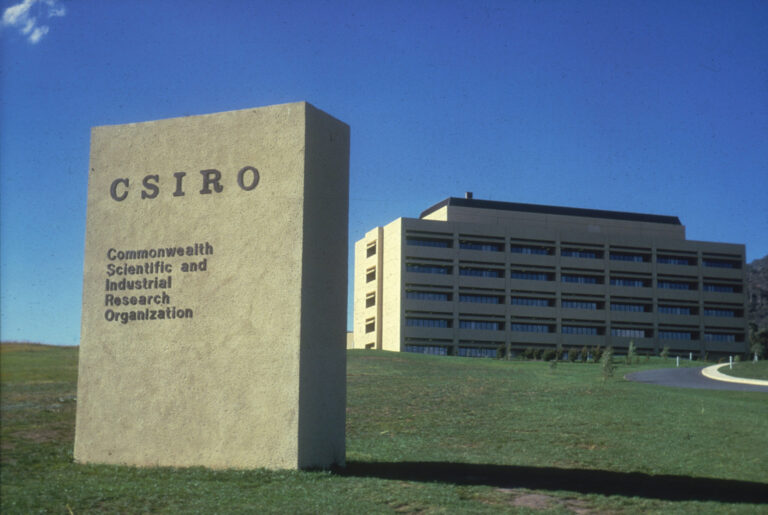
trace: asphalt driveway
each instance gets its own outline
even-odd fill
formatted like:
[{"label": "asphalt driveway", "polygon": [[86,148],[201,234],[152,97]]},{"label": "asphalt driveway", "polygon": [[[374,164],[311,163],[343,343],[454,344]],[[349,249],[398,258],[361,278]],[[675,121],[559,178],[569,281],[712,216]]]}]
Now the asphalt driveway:
[{"label": "asphalt driveway", "polygon": [[701,370],[705,367],[670,368],[651,370],[636,372],[624,376],[627,380],[644,383],[675,387],[718,390],[747,391],[763,392],[768,393],[768,386],[753,385],[727,382],[710,379],[702,375]]}]

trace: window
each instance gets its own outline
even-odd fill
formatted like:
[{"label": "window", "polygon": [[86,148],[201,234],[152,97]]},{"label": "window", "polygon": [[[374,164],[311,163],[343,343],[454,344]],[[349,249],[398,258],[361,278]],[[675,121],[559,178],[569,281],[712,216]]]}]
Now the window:
[{"label": "window", "polygon": [[371,282],[375,280],[376,278],[376,272],[375,267],[373,267],[366,270],[366,282]]},{"label": "window", "polygon": [[439,301],[449,301],[450,299],[449,294],[445,293],[431,292],[424,291],[406,290],[406,298],[416,300]]},{"label": "window", "polygon": [[510,330],[514,331],[529,332],[547,333],[551,332],[549,325],[543,324],[519,323],[511,323],[510,326]]},{"label": "window", "polygon": [[510,252],[515,253],[527,254],[536,255],[547,255],[551,254],[551,249],[547,247],[530,246],[514,245],[514,244],[510,246]]},{"label": "window", "polygon": [[503,323],[501,322],[488,321],[470,320],[459,320],[459,328],[464,329],[487,330],[503,330]]},{"label": "window", "polygon": [[598,335],[598,327],[576,326],[562,325],[562,334],[568,334],[591,335]]},{"label": "window", "polygon": [[503,245],[499,243],[482,242],[476,241],[460,240],[460,248],[467,250],[475,250],[484,251],[501,252],[503,249]]},{"label": "window", "polygon": [[658,334],[660,339],[685,340],[692,340],[692,333],[687,331],[679,331],[659,330]]},{"label": "window", "polygon": [[704,332],[704,339],[708,341],[734,342],[736,341],[736,335],[728,333],[712,333]]},{"label": "window", "polygon": [[426,238],[421,238],[409,237],[405,239],[407,245],[416,246],[423,246],[432,247],[447,248],[451,247],[451,241],[449,240]]},{"label": "window", "polygon": [[590,276],[570,274],[563,274],[561,277],[561,281],[567,283],[592,284],[599,284],[599,278],[595,276]]},{"label": "window", "polygon": [[406,266],[406,272],[425,273],[447,275],[451,274],[452,267],[445,265],[428,265],[424,264],[408,263]]},{"label": "window", "polygon": [[551,280],[551,275],[546,273],[540,272],[530,272],[526,271],[512,270],[509,277],[516,279],[547,281]]},{"label": "window", "polygon": [[690,307],[675,306],[663,305],[659,305],[658,310],[659,313],[667,314],[684,315],[691,315],[692,313]]},{"label": "window", "polygon": [[644,257],[643,255],[615,252],[610,252],[610,260],[628,261],[635,262],[641,262],[645,261]]},{"label": "window", "polygon": [[564,308],[586,309],[589,310],[597,310],[597,302],[580,301],[566,300],[562,300],[561,305]]},{"label": "window", "polygon": [[732,261],[713,259],[703,258],[703,265],[707,267],[726,268],[734,269],[735,268],[740,268],[739,263]]},{"label": "window", "polygon": [[610,307],[611,311],[616,311],[639,312],[646,312],[646,306],[641,304],[623,303],[615,303],[611,302]]},{"label": "window", "polygon": [[375,319],[373,318],[368,318],[370,319],[366,319],[365,328],[365,333],[370,333],[375,331]]},{"label": "window", "polygon": [[695,258],[681,257],[677,256],[665,255],[659,255],[657,258],[657,263],[663,264],[686,265],[695,265],[696,261]]},{"label": "window", "polygon": [[366,250],[367,257],[370,257],[376,254],[376,242],[372,242],[367,245],[367,252]]},{"label": "window", "polygon": [[485,277],[494,278],[499,278],[503,277],[503,271],[496,269],[481,268],[469,267],[460,267],[459,274],[463,276]]},{"label": "window", "polygon": [[366,296],[366,300],[365,304],[366,308],[371,307],[375,305],[375,292],[371,292],[373,293],[368,293]]},{"label": "window", "polygon": [[465,347],[459,347],[458,351],[458,355],[464,357],[494,358],[498,357],[498,350],[494,348],[487,348]]},{"label": "window", "polygon": [[602,257],[597,251],[589,250],[563,249],[561,251],[561,256],[566,257],[572,257],[592,259],[596,259]]},{"label": "window", "polygon": [[704,316],[732,317],[736,317],[736,311],[728,309],[708,308],[704,308]]},{"label": "window", "polygon": [[467,294],[460,294],[460,302],[484,303],[485,304],[500,304],[502,299],[498,296],[487,295]]},{"label": "window", "polygon": [[450,321],[445,319],[418,318],[406,317],[406,326],[413,327],[445,328],[450,328]]},{"label": "window", "polygon": [[737,292],[737,287],[729,285],[708,283],[704,283],[703,288],[704,291],[714,292],[718,292],[731,293]]},{"label": "window", "polygon": [[693,289],[690,283],[674,281],[662,280],[658,280],[657,284],[658,288],[667,289],[685,290],[689,290]]},{"label": "window", "polygon": [[513,296],[510,300],[512,305],[538,306],[543,307],[553,306],[553,301],[549,299],[540,298],[536,298],[518,297]]},{"label": "window", "polygon": [[646,338],[646,329],[624,328],[611,328],[611,336],[625,337],[636,338]]},{"label": "window", "polygon": [[421,345],[405,344],[405,351],[408,352],[425,354],[438,355],[444,356],[448,355],[448,347],[443,346]]},{"label": "window", "polygon": [[638,287],[644,287],[648,285],[647,280],[639,279],[628,278],[616,277],[610,277],[610,284],[615,286]]}]

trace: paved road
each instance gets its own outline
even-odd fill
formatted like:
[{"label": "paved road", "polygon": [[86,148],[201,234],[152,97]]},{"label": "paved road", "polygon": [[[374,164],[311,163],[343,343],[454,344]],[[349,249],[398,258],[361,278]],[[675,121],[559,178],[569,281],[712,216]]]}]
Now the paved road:
[{"label": "paved road", "polygon": [[701,373],[702,367],[698,368],[673,368],[650,370],[631,373],[626,375],[626,379],[632,381],[665,386],[688,388],[720,390],[768,392],[768,386],[763,386],[732,383],[714,380],[703,376]]}]

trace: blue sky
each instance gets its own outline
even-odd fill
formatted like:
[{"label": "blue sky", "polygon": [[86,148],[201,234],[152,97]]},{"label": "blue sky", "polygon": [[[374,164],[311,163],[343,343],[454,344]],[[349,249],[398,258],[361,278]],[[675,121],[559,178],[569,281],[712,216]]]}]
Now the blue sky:
[{"label": "blue sky", "polygon": [[90,127],[239,109],[305,100],[348,123],[352,129],[349,247],[368,230],[401,216],[417,217],[423,209],[445,198],[473,190],[475,198],[676,215],[686,226],[689,239],[746,243],[748,261],[768,255],[768,3],[762,1],[388,1],[199,1],[1,0],[0,44],[0,338],[77,345],[79,336]]}]

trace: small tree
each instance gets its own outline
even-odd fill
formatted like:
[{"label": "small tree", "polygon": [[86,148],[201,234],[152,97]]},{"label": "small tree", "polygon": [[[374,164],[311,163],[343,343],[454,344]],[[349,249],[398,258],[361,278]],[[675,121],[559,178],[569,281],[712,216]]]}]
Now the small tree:
[{"label": "small tree", "polygon": [[613,350],[611,346],[608,346],[602,353],[601,359],[603,378],[605,380],[612,377],[614,373],[615,368],[613,362]]},{"label": "small tree", "polygon": [[755,323],[750,323],[750,352],[752,355],[756,354],[760,358],[764,358],[766,351],[766,347],[768,347],[768,330],[763,329],[759,330]]},{"label": "small tree", "polygon": [[633,357],[636,355],[636,349],[635,344],[633,340],[631,340],[629,344],[629,345],[626,357],[626,364],[631,365]]},{"label": "small tree", "polygon": [[582,362],[586,362],[589,354],[588,348],[585,344],[582,348],[580,355],[580,361]]},{"label": "small tree", "polygon": [[660,354],[662,358],[667,359],[669,356],[669,348],[668,346],[664,346]]}]

